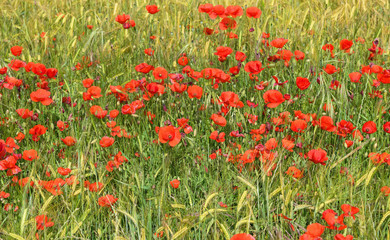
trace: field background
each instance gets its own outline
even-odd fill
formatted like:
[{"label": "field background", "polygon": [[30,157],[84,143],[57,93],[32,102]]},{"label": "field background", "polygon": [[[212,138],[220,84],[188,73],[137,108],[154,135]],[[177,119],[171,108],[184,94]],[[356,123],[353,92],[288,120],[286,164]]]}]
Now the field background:
[{"label": "field background", "polygon": [[[323,104],[332,101],[336,110],[329,114],[338,121],[354,115],[352,120],[358,128],[368,120],[376,121],[379,130],[385,121],[382,117],[382,108],[389,110],[389,87],[383,87],[386,92],[382,100],[376,100],[357,94],[364,89],[368,91],[373,87],[367,82],[357,86],[347,82],[348,74],[369,63],[367,51],[374,39],[378,38],[385,53],[377,59],[377,63],[389,67],[390,31],[390,2],[385,0],[325,1],[310,0],[294,1],[210,1],[215,5],[258,6],[262,11],[262,17],[257,20],[243,16],[238,19],[238,28],[234,30],[240,39],[229,39],[222,35],[208,36],[203,35],[203,27],[216,28],[219,21],[198,12],[199,1],[83,1],[3,0],[0,4],[0,67],[6,66],[13,57],[8,49],[16,44],[24,47],[20,60],[39,62],[59,70],[58,78],[51,83],[52,97],[57,100],[57,106],[48,108],[39,104],[28,103],[29,94],[22,95],[22,101],[12,91],[4,92],[0,102],[0,116],[20,120],[15,111],[19,108],[28,108],[40,114],[38,123],[20,122],[28,139],[28,129],[35,124],[45,125],[49,132],[37,143],[28,140],[21,145],[21,149],[39,149],[40,159],[32,163],[21,162],[22,176],[47,180],[45,162],[54,178],[58,167],[70,167],[81,183],[85,180],[104,182],[104,187],[98,194],[87,191],[80,185],[64,188],[64,195],[54,196],[45,191],[37,190],[22,191],[18,186],[8,188],[12,180],[0,172],[0,189],[11,193],[13,203],[19,206],[18,212],[0,211],[0,239],[35,239],[35,216],[45,214],[54,220],[54,226],[40,233],[41,239],[155,239],[154,233],[164,231],[164,239],[228,239],[235,233],[248,232],[260,239],[298,239],[308,224],[321,221],[321,212],[329,208],[340,211],[340,205],[346,203],[361,208],[357,218],[342,234],[351,234],[357,239],[390,239],[390,199],[379,192],[381,186],[390,185],[389,166],[375,166],[368,158],[368,153],[389,151],[390,137],[381,132],[364,141],[360,150],[344,159],[355,147],[346,150],[343,141],[318,129],[303,135],[306,144],[328,150],[329,159],[326,166],[308,164],[296,153],[280,152],[282,160],[270,178],[260,170],[245,169],[241,172],[222,157],[212,160],[207,157],[220,146],[209,139],[211,113],[218,111],[218,107],[209,103],[210,98],[219,96],[210,85],[202,84],[207,94],[200,101],[183,97],[178,100],[172,95],[151,99],[146,108],[156,115],[153,126],[143,114],[121,118],[117,123],[138,137],[131,139],[118,139],[110,149],[102,149],[99,145],[100,137],[110,134],[103,121],[87,115],[90,105],[121,109],[113,97],[103,97],[90,103],[82,101],[82,79],[101,77],[95,83],[102,88],[102,94],[107,93],[110,85],[122,85],[132,79],[140,79],[142,75],[133,69],[141,62],[164,67],[170,72],[181,72],[181,68],[176,62],[182,52],[189,56],[191,67],[199,71],[214,62],[213,67],[225,68],[213,54],[217,46],[227,46],[246,53],[249,59],[255,59],[255,47],[263,32],[271,33],[271,39],[281,37],[289,39],[288,49],[304,51],[306,55],[304,63],[296,63],[288,70],[281,64],[273,64],[261,77],[267,80],[277,73],[280,79],[294,79],[298,76],[307,76],[311,66],[318,70],[327,64],[337,64],[341,58],[343,71],[336,77],[345,84],[339,91],[330,91],[327,85],[321,84],[307,92],[308,96],[288,109],[278,109],[269,113],[274,117],[283,111],[300,110],[305,113],[321,113]],[[174,148],[151,141],[157,138],[153,128],[182,117],[189,117],[194,132],[186,138],[187,146],[181,145]],[[241,72],[236,83],[221,86],[221,91],[235,91],[241,98],[262,103],[262,94],[249,89],[253,84],[246,73]],[[332,42],[337,50],[340,39],[357,39],[359,36],[367,40],[364,45],[354,44],[355,55],[347,56],[339,50],[333,60],[321,47]],[[119,169],[108,174],[104,167],[109,153],[116,154],[119,150],[130,160]],[[244,129],[251,129],[241,111],[234,110],[224,131],[228,133],[235,129],[235,122],[243,122]],[[297,182],[284,173],[294,160],[305,170],[305,177]],[[65,151],[65,159],[58,158],[59,148],[52,143],[62,144],[60,137],[74,136],[78,143]],[[97,199],[104,194],[112,194],[119,199],[112,211],[97,204]],[[125,30],[115,20],[116,15],[127,13],[136,21],[136,27]],[[81,119],[65,133],[58,132],[55,125],[58,120],[65,120],[76,116]],[[20,130],[16,124],[0,125],[0,139],[16,135]],[[77,71],[71,70],[84,56],[99,64]],[[71,109],[62,104],[60,99],[66,96],[77,99],[77,106]],[[346,176],[339,174],[341,166],[348,168],[355,179],[355,185],[350,184]],[[157,4],[161,12],[151,16],[144,8],[149,4]],[[291,218],[296,231],[291,231],[287,221],[277,216],[283,214]],[[181,180],[179,189],[172,189],[168,182],[174,178]],[[248,136],[240,141],[244,150],[253,145]],[[156,51],[153,57],[146,56],[143,50],[150,47]],[[247,110],[259,116],[258,123],[264,123],[260,110]],[[201,104],[205,104],[213,110],[197,112]],[[291,84],[285,87],[293,95],[299,93]],[[348,101],[348,90],[355,93],[355,101]],[[28,81],[34,84],[31,75],[18,75]],[[60,90],[55,81],[63,80],[66,84]],[[334,234],[327,231],[323,239],[330,239]],[[219,207],[220,200],[228,205],[227,209]],[[162,110],[163,104],[168,107],[167,113]],[[152,34],[158,37],[153,41],[149,39]],[[313,104],[306,103],[309,98],[314,100]],[[58,110],[62,107],[67,110],[63,113]],[[252,26],[256,31],[248,32]]]}]

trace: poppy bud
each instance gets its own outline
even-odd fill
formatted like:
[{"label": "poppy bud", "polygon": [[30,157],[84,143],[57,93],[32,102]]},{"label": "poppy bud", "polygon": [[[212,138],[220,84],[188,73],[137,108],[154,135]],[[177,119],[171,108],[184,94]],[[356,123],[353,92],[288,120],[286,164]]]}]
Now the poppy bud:
[{"label": "poppy bud", "polygon": [[267,132],[271,131],[272,127],[270,123],[268,121],[266,124],[266,128]]},{"label": "poppy bud", "polygon": [[131,27],[130,23],[127,22],[123,24],[123,28],[126,29],[130,28]]},{"label": "poppy bud", "polygon": [[38,119],[38,115],[39,117],[38,113],[35,113],[35,114],[31,116],[31,120],[33,121],[37,121]]}]

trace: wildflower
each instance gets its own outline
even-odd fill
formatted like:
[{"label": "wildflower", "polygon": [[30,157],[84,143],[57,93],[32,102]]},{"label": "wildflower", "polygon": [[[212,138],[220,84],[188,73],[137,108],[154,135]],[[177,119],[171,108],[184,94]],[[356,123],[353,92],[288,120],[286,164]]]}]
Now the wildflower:
[{"label": "wildflower", "polygon": [[177,189],[179,187],[180,183],[180,181],[176,179],[172,179],[174,180],[170,181],[170,185],[175,189]]},{"label": "wildflower", "polygon": [[45,227],[52,227],[54,224],[50,218],[49,218],[45,215],[38,215],[40,216],[36,216],[35,220],[37,225],[36,226],[38,230],[44,230]]}]

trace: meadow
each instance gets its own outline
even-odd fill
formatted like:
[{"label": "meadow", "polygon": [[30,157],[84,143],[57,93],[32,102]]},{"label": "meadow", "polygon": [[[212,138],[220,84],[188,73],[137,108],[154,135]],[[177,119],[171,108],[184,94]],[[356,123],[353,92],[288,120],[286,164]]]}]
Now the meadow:
[{"label": "meadow", "polygon": [[322,240],[390,239],[390,25],[390,2],[385,0],[259,0],[239,1],[115,0],[2,0],[0,7],[0,239],[226,239],[231,240],[278,239]]}]

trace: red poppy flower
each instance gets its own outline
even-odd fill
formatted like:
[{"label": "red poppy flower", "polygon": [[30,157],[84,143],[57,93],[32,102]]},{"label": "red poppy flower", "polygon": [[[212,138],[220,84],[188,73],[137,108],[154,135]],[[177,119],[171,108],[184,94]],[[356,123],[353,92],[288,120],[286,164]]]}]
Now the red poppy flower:
[{"label": "red poppy flower", "polygon": [[53,79],[55,79],[58,73],[58,70],[55,68],[50,68],[46,70],[46,74],[48,78]]},{"label": "red poppy flower", "polygon": [[390,194],[390,187],[386,186],[382,187],[380,190],[385,196],[389,196]]},{"label": "red poppy flower", "polygon": [[301,240],[313,240],[320,239],[320,237],[323,233],[326,227],[318,223],[314,223],[307,226],[307,230],[305,234],[304,234],[298,239]]},{"label": "red poppy flower", "polygon": [[173,83],[175,84],[170,85],[170,89],[174,92],[180,93],[184,92],[187,88],[187,85],[177,83]]},{"label": "red poppy flower", "polygon": [[216,114],[212,114],[211,118],[209,119],[213,120],[213,121],[215,124],[223,127],[226,126],[227,122],[225,118],[221,115]]},{"label": "red poppy flower", "polygon": [[385,132],[390,134],[390,122],[386,122],[385,124],[384,122],[383,129]]},{"label": "red poppy flower", "polygon": [[214,140],[219,143],[224,142],[225,140],[225,134],[224,132],[218,133],[218,131],[215,131],[211,133],[209,137],[210,139]]},{"label": "red poppy flower", "polygon": [[59,167],[57,170],[57,171],[60,175],[65,176],[71,173],[71,169],[67,168]]},{"label": "red poppy flower", "polygon": [[45,227],[52,227],[54,224],[50,218],[49,218],[45,215],[38,215],[40,216],[36,216],[35,220],[37,225],[36,226],[38,230],[44,230]]},{"label": "red poppy flower", "polygon": [[337,214],[334,210],[330,209],[325,210],[322,214],[322,218],[320,219],[324,219],[327,223],[330,226],[334,226],[336,224]]},{"label": "red poppy flower", "polygon": [[332,132],[336,130],[336,127],[334,126],[333,119],[331,117],[327,116],[322,116],[319,121],[320,123],[320,125],[321,129],[327,131]]},{"label": "red poppy flower", "polygon": [[33,149],[29,149],[31,150],[25,150],[23,153],[23,159],[27,161],[31,161],[36,159],[38,158],[37,153],[37,151]]},{"label": "red poppy flower", "polygon": [[164,69],[166,68],[160,67],[158,67],[153,70],[153,77],[154,75],[155,79],[160,80],[166,79],[168,76],[168,72]]},{"label": "red poppy flower", "polygon": [[278,59],[284,60],[284,65],[288,67],[289,65],[289,63],[292,57],[293,57],[293,53],[290,51],[285,49],[283,50],[279,50],[276,55]]},{"label": "red poppy flower", "polygon": [[144,103],[140,100],[136,100],[129,104],[123,105],[121,110],[122,114],[135,114],[137,110],[141,109],[141,108],[145,107]]},{"label": "red poppy flower", "polygon": [[0,68],[0,75],[3,75],[7,73],[8,68],[6,67],[2,67],[4,68]]},{"label": "red poppy flower", "polygon": [[288,41],[288,39],[280,38],[278,38],[271,41],[271,46],[275,47],[276,48],[283,48],[283,47]]},{"label": "red poppy flower", "polygon": [[115,141],[114,138],[105,136],[103,137],[102,138],[99,143],[101,147],[105,148],[110,146],[113,145],[114,141]]},{"label": "red poppy flower", "polygon": [[177,189],[179,187],[180,183],[180,181],[176,179],[172,179],[174,180],[170,181],[170,185],[175,189]]},{"label": "red poppy flower", "polygon": [[316,164],[321,163],[319,164],[325,165],[325,161],[329,160],[328,159],[327,156],[327,152],[324,150],[320,148],[316,149],[314,149],[309,151],[308,154],[309,161],[311,161]]},{"label": "red poppy flower", "polygon": [[260,17],[262,13],[260,9],[256,7],[248,7],[246,10],[246,16],[250,18],[260,18]]},{"label": "red poppy flower", "polygon": [[378,74],[383,72],[383,68],[381,66],[377,65],[372,65],[371,68],[371,73],[377,73]]},{"label": "red poppy flower", "polygon": [[371,121],[369,121],[365,123],[362,128],[362,131],[368,134],[371,134],[376,132],[377,130],[377,128],[375,122]]},{"label": "red poppy flower", "polygon": [[112,195],[105,195],[107,196],[103,196],[98,199],[98,204],[103,207],[110,207],[115,204],[118,199],[119,198],[116,198]]},{"label": "red poppy flower", "polygon": [[335,72],[339,72],[340,69],[338,67],[336,70],[336,67],[330,64],[327,64],[325,68],[323,68],[326,73],[331,75],[332,74],[337,73]]},{"label": "red poppy flower", "polygon": [[205,3],[207,4],[202,4],[198,7],[198,11],[201,13],[211,13],[213,10],[213,5],[209,3]]},{"label": "red poppy flower", "polygon": [[19,69],[26,66],[26,63],[22,61],[17,59],[13,59],[8,65],[13,71],[19,71]]},{"label": "red poppy flower", "polygon": [[235,6],[228,6],[226,9],[226,11],[227,15],[228,15],[234,18],[238,17],[243,15],[243,8],[242,10],[241,6],[233,5]]},{"label": "red poppy flower", "polygon": [[195,85],[191,85],[193,86],[189,86],[187,90],[188,95],[190,99],[195,98],[200,99],[202,96],[203,92],[203,88],[199,86]]},{"label": "red poppy flower", "polygon": [[83,99],[86,100],[92,100],[97,99],[103,96],[102,94],[101,96],[101,88],[97,86],[92,86],[90,87],[89,87],[86,93],[83,93]]},{"label": "red poppy flower", "polygon": [[344,137],[348,134],[352,133],[352,132],[355,128],[351,122],[345,120],[341,120],[337,125],[337,134]]},{"label": "red poppy flower", "polygon": [[311,83],[310,82],[307,78],[299,77],[297,77],[296,82],[296,84],[300,90],[304,90],[308,88],[309,87]]},{"label": "red poppy flower", "polygon": [[161,84],[154,82],[150,83],[146,86],[146,88],[151,95],[157,94],[162,95],[164,93],[165,87]]},{"label": "red poppy flower", "polygon": [[247,63],[246,62],[244,69],[247,72],[253,74],[258,74],[264,70],[264,68],[262,68],[262,63],[259,61],[251,61]]},{"label": "red poppy flower", "polygon": [[381,83],[386,84],[390,84],[390,70],[385,70],[381,73],[378,73],[377,76],[378,79]]},{"label": "red poppy flower", "polygon": [[229,17],[225,17],[220,21],[219,26],[219,27],[221,30],[234,29],[237,27],[237,22],[233,19],[227,18]]},{"label": "red poppy flower", "polygon": [[245,53],[238,51],[237,50],[235,57],[236,60],[242,62],[246,60],[247,56],[246,57]]},{"label": "red poppy flower", "polygon": [[31,111],[28,109],[17,109],[16,111],[21,118],[25,119],[29,118],[33,116],[33,111]]},{"label": "red poppy flower", "polygon": [[61,120],[57,121],[57,127],[58,127],[60,131],[64,131],[65,129],[69,127],[69,124],[67,122],[59,121]]},{"label": "red poppy flower", "polygon": [[357,72],[353,72],[349,74],[350,81],[356,83],[361,83],[360,81],[361,75],[362,77],[361,73]]},{"label": "red poppy flower", "polygon": [[0,199],[5,199],[9,197],[10,195],[10,194],[3,191],[1,191],[0,194]]},{"label": "red poppy flower", "polygon": [[291,124],[291,130],[298,133],[301,133],[306,129],[307,125],[306,121],[300,119],[293,121]]},{"label": "red poppy flower", "polygon": [[348,204],[345,204],[341,205],[341,208],[344,213],[344,216],[352,216],[354,220],[355,218],[355,214],[359,213],[359,208],[352,206]]},{"label": "red poppy flower", "polygon": [[97,105],[93,105],[90,109],[90,113],[96,117],[100,119],[104,118],[107,114],[107,110],[103,110],[102,107],[101,107]]},{"label": "red poppy flower", "polygon": [[327,51],[329,51],[331,53],[331,57],[334,58],[334,52],[333,54],[334,46],[331,44],[326,44],[322,46],[322,50]]},{"label": "red poppy flower", "polygon": [[24,47],[18,46],[14,46],[12,47],[11,48],[11,53],[15,56],[20,56],[22,52],[23,48]]},{"label": "red poppy flower", "polygon": [[90,88],[94,82],[94,80],[89,78],[85,79],[82,81],[84,87],[86,88]]},{"label": "red poppy flower", "polygon": [[291,152],[293,152],[293,149],[295,146],[294,140],[289,139],[291,138],[286,137],[282,139],[282,147],[287,150]]},{"label": "red poppy flower", "polygon": [[255,240],[255,238],[249,234],[245,233],[239,233],[241,234],[236,234],[231,237],[230,240]]},{"label": "red poppy flower", "polygon": [[117,15],[116,19],[115,17],[115,21],[116,21],[121,24],[123,24],[128,20],[130,20],[130,16],[128,15],[123,14],[121,15]]},{"label": "red poppy flower", "polygon": [[218,100],[218,104],[223,104],[224,106],[237,107],[243,107],[243,101],[242,103],[239,99],[238,93],[237,95],[236,93],[229,91],[225,92],[222,92],[221,95]]},{"label": "red poppy flower", "polygon": [[291,168],[290,166],[286,172],[286,174],[291,176],[297,179],[299,179],[303,177],[303,171],[300,170],[293,166],[291,166]]},{"label": "red poppy flower", "polygon": [[348,235],[344,237],[342,234],[336,234],[334,238],[336,240],[353,240],[353,236],[352,235]]},{"label": "red poppy flower", "polygon": [[212,35],[214,32],[214,30],[209,28],[205,27],[203,31],[206,35]]},{"label": "red poppy flower", "polygon": [[3,159],[6,153],[7,153],[5,143],[4,143],[0,141],[0,159]]},{"label": "red poppy flower", "polygon": [[[15,149],[19,149],[20,148],[16,143],[14,139],[10,137],[7,137],[6,141],[5,142],[5,148],[7,152],[12,154],[13,153]],[[3,141],[3,140],[0,139],[0,141],[4,142]]]},{"label": "red poppy flower", "polygon": [[275,108],[284,102],[286,100],[282,97],[284,96],[277,90],[268,90],[263,94],[263,98],[265,102],[266,103],[268,108]]},{"label": "red poppy flower", "polygon": [[8,156],[5,160],[0,160],[0,170],[8,170],[7,175],[7,176],[19,174],[17,173],[21,172],[21,170],[18,166],[14,165],[17,163],[17,159],[15,157],[11,155],[12,156]]},{"label": "red poppy flower", "polygon": [[222,18],[224,18],[226,16],[225,13],[225,9],[223,5],[216,5],[213,7],[213,11],[209,13],[210,18],[214,19],[218,16]]},{"label": "red poppy flower", "polygon": [[39,76],[41,76],[45,74],[46,74],[47,69],[46,68],[44,64],[38,63],[34,63],[31,69],[31,70],[33,73]]},{"label": "red poppy flower", "polygon": [[39,141],[39,136],[40,136],[46,133],[47,128],[46,128],[42,125],[35,125],[34,127],[29,130],[29,134],[33,135],[32,137],[33,141]]},{"label": "red poppy flower", "polygon": [[144,50],[144,53],[147,55],[152,56],[154,54],[154,50],[150,48],[148,48]]},{"label": "red poppy flower", "polygon": [[352,146],[354,142],[351,140],[345,140],[344,145],[347,149],[348,148]]},{"label": "red poppy flower", "polygon": [[346,51],[344,52],[349,52],[349,51],[353,44],[353,41],[345,39],[344,39],[340,41],[340,49]]},{"label": "red poppy flower", "polygon": [[218,48],[217,46],[216,52],[213,54],[216,55],[222,58],[225,58],[233,52],[233,50],[229,47],[219,46]]},{"label": "red poppy flower", "polygon": [[[15,140],[18,140],[20,142],[24,139],[25,135],[23,133],[19,132],[15,138]],[[1,154],[0,155],[0,160],[1,158]],[[1,148],[0,151],[1,152]]]},{"label": "red poppy flower", "polygon": [[169,142],[169,145],[172,147],[176,146],[180,141],[181,139],[180,129],[172,126],[163,126],[165,127],[160,127],[158,133],[160,142],[163,143]]},{"label": "red poppy flower", "polygon": [[111,110],[109,114],[110,118],[115,119],[119,114],[119,110],[113,109],[115,110]]},{"label": "red poppy flower", "polygon": [[136,71],[139,72],[146,74],[150,72],[150,71],[154,69],[155,68],[151,65],[146,64],[148,63],[142,63],[138,65],[135,68]]},{"label": "red poppy flower", "polygon": [[76,141],[77,140],[73,137],[69,136],[68,136],[63,139],[62,137],[61,139],[64,144],[68,146],[72,146],[75,145]]},{"label": "red poppy flower", "polygon": [[300,60],[304,60],[305,56],[305,54],[301,51],[297,50],[294,52],[295,58],[297,61]]},{"label": "red poppy flower", "polygon": [[146,9],[150,14],[154,14],[160,11],[156,5],[148,5],[147,4]]},{"label": "red poppy flower", "polygon": [[88,190],[92,192],[97,192],[101,190],[103,188],[104,184],[100,182],[90,183],[88,182],[90,181],[85,181],[84,183],[84,187],[88,187]]},{"label": "red poppy flower", "polygon": [[266,146],[264,147],[268,150],[272,150],[276,148],[278,144],[278,143],[275,138],[272,138],[268,140],[267,141],[264,146]]},{"label": "red poppy flower", "polygon": [[182,66],[186,66],[188,63],[189,62],[187,57],[185,56],[183,56],[178,59],[178,64]]},{"label": "red poppy flower", "polygon": [[359,139],[357,140],[362,141],[364,139],[362,134],[361,134],[360,130],[356,130],[352,132],[352,135],[354,139]]},{"label": "red poppy flower", "polygon": [[31,92],[30,97],[33,102],[41,102],[44,106],[49,105],[54,101],[50,98],[50,94],[52,94],[48,91],[43,89],[39,89],[36,91]]}]

